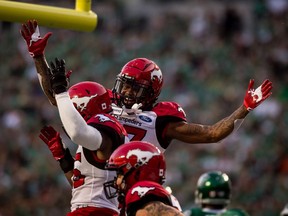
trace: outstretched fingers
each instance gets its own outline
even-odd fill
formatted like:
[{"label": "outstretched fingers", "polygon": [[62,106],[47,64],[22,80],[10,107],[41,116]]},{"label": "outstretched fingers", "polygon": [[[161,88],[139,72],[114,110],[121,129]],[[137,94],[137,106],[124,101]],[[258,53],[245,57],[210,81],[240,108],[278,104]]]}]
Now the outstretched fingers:
[{"label": "outstretched fingers", "polygon": [[272,88],[272,82],[268,81],[270,80],[265,80],[262,85],[262,89],[265,90],[270,88],[271,90]]},{"label": "outstretched fingers", "polygon": [[36,29],[38,24],[36,20],[28,20],[27,22],[22,24],[22,27],[20,31],[21,34],[24,38],[31,37],[31,35],[35,32],[35,28]]},{"label": "outstretched fingers", "polygon": [[254,83],[254,79],[250,79],[250,81],[248,87],[248,91],[252,89],[253,89]]},{"label": "outstretched fingers", "polygon": [[53,61],[51,61],[50,64],[51,69],[54,70],[56,69],[56,67]]},{"label": "outstretched fingers", "polygon": [[55,137],[57,135],[57,131],[52,127],[50,126],[46,126],[42,128],[41,131],[41,135],[45,137],[48,141]]},{"label": "outstretched fingers", "polygon": [[47,137],[43,135],[41,131],[41,135],[40,133],[39,137],[42,141],[48,145],[49,145],[49,139],[45,138]]},{"label": "outstretched fingers", "polygon": [[38,23],[36,20],[31,20],[33,21],[29,21],[31,22],[33,26],[33,30],[35,31],[36,27],[37,29]]},{"label": "outstretched fingers", "polygon": [[38,25],[37,21],[35,20],[30,20],[27,22],[30,33],[32,35],[35,31]]},{"label": "outstretched fingers", "polygon": [[271,88],[272,90],[272,86],[271,86],[264,91],[262,91],[262,95],[263,99],[264,100],[271,96],[272,95]]},{"label": "outstretched fingers", "polygon": [[65,71],[65,60],[63,59],[61,59],[59,63],[59,68],[63,71]]},{"label": "outstretched fingers", "polygon": [[59,59],[57,58],[55,58],[55,62],[58,69],[61,65],[61,63]]},{"label": "outstretched fingers", "polygon": [[264,99],[268,98],[272,93],[271,91],[273,87],[272,84],[272,82],[268,80],[265,80],[263,84],[262,85],[262,89],[261,87],[262,94]]},{"label": "outstretched fingers", "polygon": [[53,136],[55,136],[57,133],[57,131],[51,126],[47,126],[47,132]]},{"label": "outstretched fingers", "polygon": [[22,37],[26,39],[26,37],[28,37],[30,35],[28,27],[26,24],[22,24],[22,28],[21,28],[20,32],[22,36]]}]

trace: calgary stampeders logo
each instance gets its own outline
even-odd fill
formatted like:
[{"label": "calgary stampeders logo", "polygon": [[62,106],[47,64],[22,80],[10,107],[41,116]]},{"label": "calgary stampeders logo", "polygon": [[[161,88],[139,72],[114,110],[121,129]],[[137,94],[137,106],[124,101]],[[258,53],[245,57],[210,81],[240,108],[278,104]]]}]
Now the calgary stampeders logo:
[{"label": "calgary stampeders logo", "polygon": [[138,187],[133,188],[131,192],[131,194],[138,193],[136,194],[140,197],[144,197],[143,196],[150,191],[155,189],[155,187],[146,187],[136,186]]},{"label": "calgary stampeders logo", "polygon": [[116,122],[114,121],[108,117],[102,114],[97,114],[96,117],[98,118],[99,122],[108,122],[106,121]]},{"label": "calgary stampeders logo", "polygon": [[71,98],[71,101],[76,104],[76,108],[80,110],[80,111],[84,111],[82,110],[86,109],[87,105],[91,99],[97,96],[97,94],[94,94],[96,95],[81,97],[82,98],[78,97],[75,97]]},{"label": "calgary stampeders logo", "polygon": [[135,156],[137,157],[137,163],[140,167],[141,166],[148,163],[150,159],[154,156],[160,155],[160,153],[153,153],[149,151],[143,151],[140,149],[132,149],[134,150],[130,150],[127,155],[126,158],[129,158],[134,155]]},{"label": "calgary stampeders logo", "polygon": [[162,73],[160,69],[158,68],[156,68],[156,70],[155,68],[151,74],[151,79],[153,83],[156,79],[157,79],[159,83],[162,83],[163,79]]}]

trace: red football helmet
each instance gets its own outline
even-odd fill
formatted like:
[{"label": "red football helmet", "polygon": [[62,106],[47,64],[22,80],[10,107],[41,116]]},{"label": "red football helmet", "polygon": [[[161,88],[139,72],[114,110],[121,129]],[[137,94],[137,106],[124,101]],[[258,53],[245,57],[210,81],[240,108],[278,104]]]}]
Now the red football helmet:
[{"label": "red football helmet", "polygon": [[165,178],[166,164],[165,159],[163,154],[157,147],[150,143],[141,141],[132,141],[118,147],[112,154],[108,160],[105,168],[109,170],[116,170],[117,173],[124,175],[123,183],[125,184],[124,188],[119,189],[116,185],[116,179],[112,181],[104,183],[104,187],[107,198],[112,198],[120,194],[124,194],[136,183],[140,181],[152,181],[161,184],[165,183]]},{"label": "red football helmet", "polygon": [[[163,78],[162,73],[158,65],[154,62],[146,58],[137,58],[132,60],[125,64],[120,73],[117,77],[113,90],[113,95],[114,99],[118,106],[122,107],[124,104],[126,108],[131,108],[133,104],[138,103],[142,103],[142,109],[149,109],[157,99],[161,91],[163,84]],[[123,87],[128,84],[132,90],[136,92],[134,95],[128,94],[123,93]]]},{"label": "red football helmet", "polygon": [[82,116],[86,121],[96,114],[104,113],[108,113],[112,111],[111,102],[111,100],[107,91],[103,86],[98,83],[89,81],[83,81],[85,82],[80,82],[70,87],[68,91],[70,97],[74,105],[77,110]]}]

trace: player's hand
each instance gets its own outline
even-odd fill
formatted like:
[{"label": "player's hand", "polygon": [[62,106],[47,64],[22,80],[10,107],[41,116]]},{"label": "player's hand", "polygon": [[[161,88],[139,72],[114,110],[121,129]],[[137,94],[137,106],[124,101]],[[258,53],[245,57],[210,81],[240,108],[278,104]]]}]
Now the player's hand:
[{"label": "player's hand", "polygon": [[51,62],[50,64],[51,70],[51,75],[50,79],[51,87],[54,93],[55,94],[59,94],[63,92],[67,91],[67,90],[69,86],[69,78],[72,72],[70,71],[66,73],[65,70],[65,60],[63,59],[59,60],[58,58],[55,58],[55,63]]},{"label": "player's hand", "polygon": [[52,32],[48,32],[43,38],[41,38],[37,21],[35,20],[28,20],[27,22],[22,24],[22,28],[21,28],[20,32],[22,36],[26,42],[30,56],[34,58],[34,57],[41,56],[44,54],[44,51],[47,44],[47,42],[49,38],[52,34]]},{"label": "player's hand", "polygon": [[255,90],[254,89],[254,81],[255,80],[251,79],[245,96],[244,101],[243,103],[247,110],[250,111],[254,109],[258,106],[272,94],[271,89],[272,91],[272,82],[267,79]]},{"label": "player's hand", "polygon": [[55,130],[52,126],[45,126],[41,129],[40,133],[41,132],[39,136],[46,144],[50,150],[54,158],[58,161],[63,158],[64,158],[65,154],[65,150],[63,145],[62,140],[60,136],[60,133]]}]

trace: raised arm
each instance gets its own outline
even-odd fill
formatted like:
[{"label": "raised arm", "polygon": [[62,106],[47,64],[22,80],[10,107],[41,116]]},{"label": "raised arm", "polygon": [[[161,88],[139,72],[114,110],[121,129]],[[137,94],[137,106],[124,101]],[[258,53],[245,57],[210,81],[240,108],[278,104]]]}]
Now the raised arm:
[{"label": "raised arm", "polygon": [[229,116],[223,119],[212,125],[205,125],[190,123],[183,122],[171,123],[167,126],[166,135],[167,139],[176,139],[184,142],[193,144],[198,143],[211,143],[218,142],[225,138],[232,133],[236,126],[236,124],[240,125],[249,112],[253,110],[269,97],[272,93],[272,84],[269,80],[265,80],[255,91],[253,87],[255,81],[251,79],[244,98],[243,104]]},{"label": "raised arm", "polygon": [[100,132],[95,128],[87,124],[84,119],[76,109],[73,104],[71,100],[68,92],[69,82],[65,68],[65,61],[62,59],[60,60],[56,58],[55,63],[51,62],[51,87],[56,99],[59,113],[62,123],[66,131],[70,138],[74,143],[82,146],[90,150],[98,150],[102,143],[102,136]]},{"label": "raised arm", "polygon": [[44,93],[47,97],[49,101],[52,105],[57,106],[56,101],[53,95],[50,84],[49,74],[49,66],[45,58],[44,51],[47,44],[49,37],[53,34],[49,31],[43,38],[41,37],[38,24],[36,20],[28,20],[27,22],[22,24],[20,31],[21,34],[26,43],[30,56],[33,58],[37,72],[38,78],[42,89]]}]

